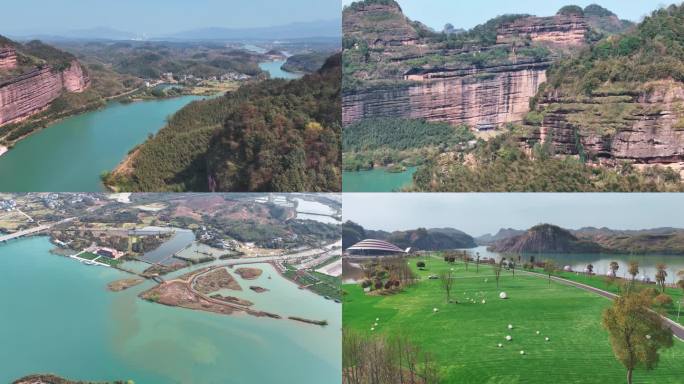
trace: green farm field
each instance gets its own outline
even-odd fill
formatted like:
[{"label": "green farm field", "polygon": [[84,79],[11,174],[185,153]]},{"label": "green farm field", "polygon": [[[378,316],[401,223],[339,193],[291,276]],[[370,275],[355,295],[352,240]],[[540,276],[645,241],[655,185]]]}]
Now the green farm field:
[{"label": "green farm field", "polygon": [[[420,282],[395,295],[381,296],[365,295],[358,284],[344,284],[343,325],[366,334],[403,335],[430,354],[439,367],[440,383],[472,383],[503,384],[542,383],[622,383],[626,381],[626,371],[613,356],[607,332],[601,326],[602,311],[612,304],[610,300],[577,288],[551,282],[546,279],[517,272],[514,277],[509,271],[502,272],[498,290],[491,265],[481,265],[477,274],[474,262],[470,263],[467,273],[463,264],[449,264],[436,256],[427,258],[425,272],[415,269],[416,262],[424,259],[409,259],[410,264],[421,278]],[[633,383],[684,383],[684,342],[675,339],[675,347],[662,351],[659,365],[652,371],[636,369]],[[460,302],[448,304],[439,280],[429,280],[428,276],[453,267],[456,278],[451,298]],[[506,291],[509,298],[503,301],[497,297],[500,291]],[[504,339],[508,335],[512,336],[511,342]],[[380,319],[374,328],[376,318]]]}]

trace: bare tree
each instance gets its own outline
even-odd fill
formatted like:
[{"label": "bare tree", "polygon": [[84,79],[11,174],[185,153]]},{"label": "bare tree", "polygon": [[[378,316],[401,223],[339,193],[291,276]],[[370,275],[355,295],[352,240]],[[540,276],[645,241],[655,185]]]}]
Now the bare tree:
[{"label": "bare tree", "polygon": [[446,299],[447,303],[451,302],[450,299],[450,293],[453,287],[454,283],[454,281],[451,270],[447,270],[449,271],[443,271],[440,273],[440,277],[441,285],[446,295]]},{"label": "bare tree", "polygon": [[467,273],[468,270],[468,266],[470,259],[470,258],[467,252],[464,250],[462,254],[462,259],[465,265],[465,269]]},{"label": "bare tree", "polygon": [[405,337],[400,334],[389,337],[381,335],[361,335],[356,331],[345,328],[343,332],[343,384],[435,384],[439,382],[436,365],[432,360],[431,355],[425,352],[418,346],[413,344]]},{"label": "bare tree", "polygon": [[550,287],[551,282],[551,278],[552,274],[556,272],[558,270],[558,266],[556,264],[553,260],[546,260],[544,263],[544,271],[547,273],[548,277],[548,283]]},{"label": "bare tree", "polygon": [[505,258],[502,258],[499,263],[496,263],[492,264],[494,275],[495,273],[495,277],[497,288],[498,289],[499,287],[499,283],[501,274],[503,267],[503,263],[505,260]]},{"label": "bare tree", "polygon": [[666,272],[667,267],[664,263],[661,263],[657,264],[656,269],[657,270],[655,275],[656,283],[661,289],[661,290],[664,294],[665,291],[665,287],[667,275],[667,270]]}]

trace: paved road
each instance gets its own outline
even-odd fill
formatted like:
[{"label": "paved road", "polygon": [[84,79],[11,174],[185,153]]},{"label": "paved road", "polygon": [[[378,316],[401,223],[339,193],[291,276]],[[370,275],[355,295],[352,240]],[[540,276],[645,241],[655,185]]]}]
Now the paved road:
[{"label": "paved road", "polygon": [[[553,276],[550,276],[552,280],[562,284],[572,286],[594,293],[612,300],[618,297],[616,294],[584,284],[561,278]],[[666,325],[670,328],[675,336],[684,342],[684,326],[683,326],[664,316],[661,316]],[[547,279],[548,275],[533,272],[518,270],[521,272]]]},{"label": "paved road", "polygon": [[4,242],[10,240],[37,233],[50,228],[55,225],[71,221],[75,218],[68,218],[58,222],[49,224],[42,225],[13,233],[11,234],[0,236],[0,242]]}]

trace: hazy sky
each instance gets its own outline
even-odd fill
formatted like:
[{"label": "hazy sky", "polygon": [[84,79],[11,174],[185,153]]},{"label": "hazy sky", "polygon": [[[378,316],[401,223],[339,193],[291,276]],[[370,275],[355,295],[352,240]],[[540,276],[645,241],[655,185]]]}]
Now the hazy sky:
[{"label": "hazy sky", "polygon": [[3,0],[0,34],[7,34],[23,32],[34,33],[54,33],[67,30],[92,28],[102,26],[132,32],[154,35],[207,27],[217,27],[236,28],[271,26],[303,21],[336,19],[340,17],[340,0],[69,0],[65,1],[43,0]]},{"label": "hazy sky", "polygon": [[355,221],[368,229],[401,230],[418,228],[453,227],[474,236],[497,232],[501,228],[525,229],[540,223],[550,223],[571,229],[589,226],[617,229],[643,229],[661,227],[684,227],[684,194],[616,194],[604,193],[550,194],[480,193],[474,194],[416,193],[348,193],[343,195],[343,219]]},{"label": "hazy sky", "polygon": [[[457,28],[469,29],[499,15],[515,13],[522,14],[531,14],[541,16],[549,16],[554,14],[564,5],[575,4],[584,7],[589,4],[596,3],[616,13],[620,18],[637,21],[662,5],[674,3],[660,0],[514,0],[479,0],[475,1],[459,0],[398,0],[405,14],[411,19],[420,21],[437,30],[441,30],[446,23],[450,22]],[[343,0],[344,5],[352,3],[352,0]]]}]

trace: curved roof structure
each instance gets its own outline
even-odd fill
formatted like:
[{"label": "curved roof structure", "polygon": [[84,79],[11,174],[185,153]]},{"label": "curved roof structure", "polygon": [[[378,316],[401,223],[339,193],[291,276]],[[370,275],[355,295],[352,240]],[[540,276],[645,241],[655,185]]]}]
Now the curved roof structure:
[{"label": "curved roof structure", "polygon": [[365,239],[355,244],[347,249],[348,252],[356,254],[385,254],[400,253],[404,253],[404,251],[393,244],[382,240],[370,239]]}]

